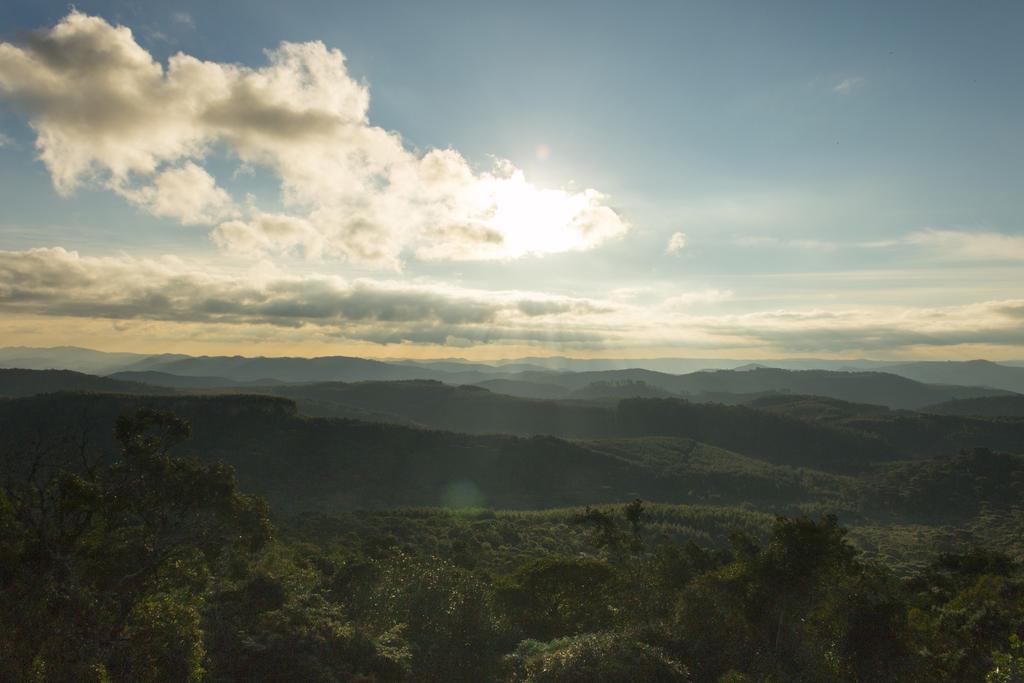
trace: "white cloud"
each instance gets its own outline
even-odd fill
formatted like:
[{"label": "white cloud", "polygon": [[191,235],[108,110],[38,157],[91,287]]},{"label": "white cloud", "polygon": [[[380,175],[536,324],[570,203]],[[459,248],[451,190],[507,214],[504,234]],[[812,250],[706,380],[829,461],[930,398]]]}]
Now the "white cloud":
[{"label": "white cloud", "polygon": [[675,255],[682,251],[687,246],[687,237],[685,233],[681,232],[675,232],[669,239],[666,248],[666,254]]},{"label": "white cloud", "polygon": [[848,95],[854,90],[863,87],[866,83],[866,79],[861,76],[853,76],[844,79],[833,87],[833,91],[842,95]]},{"label": "white cloud", "polygon": [[[508,162],[499,162],[489,171],[478,172],[455,150],[432,150],[421,156],[407,150],[398,134],[373,126],[368,122],[369,88],[348,74],[343,54],[320,43],[284,43],[267,53],[268,65],[258,69],[201,60],[180,52],[170,58],[165,68],[136,42],[129,28],[112,26],[102,19],[73,12],[53,28],[34,34],[23,46],[0,42],[0,91],[24,109],[37,135],[36,145],[58,192],[67,195],[83,182],[100,183],[153,212],[192,222],[219,220],[229,207],[227,194],[200,165],[213,145],[223,145],[245,165],[268,168],[279,178],[287,217],[303,222],[301,247],[322,256],[396,267],[407,253],[430,259],[498,259],[588,249],[625,234],[629,227],[596,190],[540,189]],[[214,236],[227,246],[238,236],[244,249],[293,249],[298,242],[282,238],[257,207],[252,214],[221,227]],[[171,198],[186,184],[201,187],[203,196],[187,207],[175,209]]]},{"label": "white cloud", "polygon": [[212,224],[238,213],[233,201],[225,190],[217,186],[215,180],[205,169],[189,161],[178,167],[165,169],[156,175],[152,184],[138,188],[118,187],[117,191],[128,199],[157,216],[175,218],[186,224]]},{"label": "white cloud", "polygon": [[812,239],[785,239],[763,236],[748,236],[733,239],[732,243],[736,246],[747,248],[776,247],[794,248],[803,250],[826,251],[833,251],[842,246],[865,246],[859,243],[846,244]]},{"label": "white cloud", "polygon": [[912,233],[904,238],[901,242],[930,250],[947,259],[978,261],[1024,261],[1024,235],[1014,235],[989,231],[972,232],[953,230],[927,229]]},{"label": "white cloud", "polygon": [[806,352],[891,351],[909,347],[939,347],[974,344],[1020,346],[1024,341],[1024,299],[986,301],[957,306],[909,308],[894,306],[851,307],[830,309],[784,309],[737,315],[719,316],[691,322],[711,334],[784,349],[788,352]]},{"label": "white cloud", "polygon": [[944,261],[1011,261],[1024,260],[1024,236],[990,231],[972,231],[937,229],[923,229],[890,239],[853,242],[840,242],[809,239],[785,239],[763,236],[750,236],[733,238],[732,245],[749,248],[771,247],[821,251],[835,251],[841,249],[887,249],[912,247],[922,250],[932,259]]},{"label": "white cloud", "polygon": [[0,132],[0,147],[9,146],[13,144],[13,139],[10,137]]},{"label": "white cloud", "polygon": [[282,214],[258,213],[246,220],[235,220],[220,224],[213,232],[214,241],[227,249],[250,255],[268,252],[286,252],[292,250],[299,251],[308,258],[314,259],[322,256],[324,251],[324,237],[309,221],[303,218]]},{"label": "white cloud", "polygon": [[706,304],[719,303],[733,298],[734,294],[731,290],[707,289],[688,292],[670,297],[663,302],[662,307],[669,310],[685,309],[697,304]]}]

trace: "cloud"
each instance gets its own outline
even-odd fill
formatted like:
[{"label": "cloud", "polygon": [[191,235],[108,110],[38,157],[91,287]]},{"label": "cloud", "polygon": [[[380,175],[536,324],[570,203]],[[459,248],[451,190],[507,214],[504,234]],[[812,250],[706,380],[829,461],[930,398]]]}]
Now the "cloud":
[{"label": "cloud", "polygon": [[[607,313],[587,300],[524,292],[468,290],[432,283],[406,283],[316,275],[300,277],[282,275],[278,271],[238,273],[213,269],[172,257],[145,259],[126,256],[90,257],[57,247],[22,251],[0,251],[0,309],[6,313],[134,321],[166,321],[217,326],[249,326],[300,329],[341,338],[379,343],[444,343],[448,337],[483,342],[518,340],[554,340],[599,341],[598,333],[581,326],[586,317]],[[558,330],[531,320],[561,316]]]},{"label": "cloud", "polygon": [[903,243],[923,248],[937,253],[948,259],[970,261],[1024,261],[1024,235],[1014,235],[989,231],[972,232],[952,230],[927,229],[912,233],[903,239]]},{"label": "cloud", "polygon": [[845,244],[813,239],[785,239],[763,236],[747,236],[732,239],[732,245],[747,248],[761,248],[765,247],[786,248],[792,248],[804,250],[823,251],[833,251],[843,246],[859,247],[865,244],[857,243]]},{"label": "cloud", "polygon": [[866,79],[861,76],[853,76],[844,79],[833,87],[833,92],[843,95],[848,95],[854,90],[863,87],[866,83]]},{"label": "cloud", "polygon": [[174,23],[190,28],[195,28],[195,23],[193,17],[188,12],[180,11],[176,11],[171,14],[171,17]]},{"label": "cloud", "polygon": [[665,309],[672,310],[687,308],[695,304],[700,304],[719,303],[733,298],[734,294],[731,290],[708,289],[688,292],[670,297],[664,301],[662,305]]},{"label": "cloud", "polygon": [[0,133],[0,148],[7,146],[13,145],[13,139],[5,134]]},{"label": "cloud", "polygon": [[155,216],[175,218],[186,224],[212,224],[236,214],[237,210],[229,194],[217,185],[215,179],[204,169],[190,161],[178,167],[165,170],[156,175],[152,184],[136,189],[125,187],[118,188],[118,192],[127,199],[147,210]]},{"label": "cloud", "polygon": [[732,245],[747,248],[762,248],[767,247],[822,251],[836,251],[842,249],[886,249],[910,247],[922,250],[931,258],[946,261],[1015,261],[1024,260],[1024,236],[990,231],[970,231],[935,229],[925,229],[912,232],[892,239],[852,242],[839,242],[808,239],[785,239],[763,236],[750,236],[733,238]]},{"label": "cloud", "polygon": [[[201,60],[181,52],[172,56],[165,67],[136,42],[130,29],[74,11],[52,28],[34,33],[24,44],[0,43],[0,92],[24,110],[36,135],[36,146],[58,192],[67,196],[84,182],[107,187],[149,211],[189,222],[218,223],[231,211],[231,199],[202,164],[212,148],[225,148],[244,166],[266,168],[278,178],[285,210],[279,214],[293,220],[288,238],[281,238],[282,219],[271,220],[258,207],[221,225],[213,235],[218,244],[243,251],[303,249],[307,254],[397,268],[409,254],[425,259],[501,259],[589,249],[625,234],[629,227],[598,191],[537,188],[511,163],[499,160],[490,170],[476,171],[455,149],[431,150],[421,155],[408,151],[399,135],[369,124],[369,88],[349,75],[342,53],[319,42],[284,43],[266,52],[268,64],[260,69]],[[189,187],[200,189],[188,206],[174,202]]]},{"label": "cloud", "polygon": [[316,274],[289,277],[269,265],[239,272],[171,257],[151,258],[85,256],[59,248],[20,251],[0,251],[0,309],[9,323],[33,318],[64,319],[64,334],[96,320],[112,320],[126,329],[149,325],[175,325],[199,338],[214,334],[244,342],[273,338],[326,339],[377,344],[429,344],[459,346],[482,344],[531,344],[588,349],[606,348],[715,349],[759,349],[764,353],[893,352],[908,348],[941,348],[967,344],[1018,346],[1024,343],[1024,299],[1006,299],[943,307],[839,306],[830,309],[789,308],[743,313],[695,313],[728,300],[732,308],[744,304],[730,290],[710,289],[685,292],[650,305],[517,291],[469,289],[428,281],[406,282]]},{"label": "cloud", "polygon": [[1024,327],[1020,323],[1019,312],[1024,305],[1024,300],[983,301],[965,305],[932,308],[869,307],[824,310],[820,309],[778,310],[692,321],[709,334],[784,349],[789,352],[836,353],[854,351],[891,351],[903,348],[924,346],[943,347],[971,344],[1005,345],[1014,346],[1024,343]]},{"label": "cloud", "polygon": [[682,251],[687,246],[687,237],[685,233],[681,232],[676,232],[671,235],[668,241],[666,248],[666,254],[675,255]]},{"label": "cloud", "polygon": [[295,251],[300,252],[308,258],[319,258],[324,254],[325,242],[323,234],[307,219],[284,214],[257,213],[248,220],[236,220],[223,223],[212,232],[213,240],[226,249],[249,255],[256,255],[266,252],[280,252]]}]

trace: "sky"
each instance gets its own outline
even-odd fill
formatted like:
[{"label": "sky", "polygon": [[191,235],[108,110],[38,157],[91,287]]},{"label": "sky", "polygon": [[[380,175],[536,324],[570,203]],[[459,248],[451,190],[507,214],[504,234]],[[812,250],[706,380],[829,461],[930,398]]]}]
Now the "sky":
[{"label": "sky", "polygon": [[1024,359],[1024,3],[522,2],[67,3],[7,0],[0,28],[0,345],[76,345],[104,350],[212,354],[496,359],[522,356],[945,359]]}]

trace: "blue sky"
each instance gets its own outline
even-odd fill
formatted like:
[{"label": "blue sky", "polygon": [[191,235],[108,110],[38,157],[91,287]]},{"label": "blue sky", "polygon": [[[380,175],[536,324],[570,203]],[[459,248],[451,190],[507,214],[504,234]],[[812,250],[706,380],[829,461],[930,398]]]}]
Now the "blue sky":
[{"label": "blue sky", "polygon": [[[1024,206],[1024,116],[1024,7],[1017,3],[517,3],[160,3],[77,3],[79,38],[94,47],[119,39],[114,26],[128,27],[135,48],[161,66],[163,78],[132,85],[134,113],[101,110],[84,124],[73,113],[91,80],[117,89],[135,77],[101,60],[71,67],[73,44],[52,32],[70,13],[66,3],[10,2],[0,34],[8,60],[0,62],[0,251],[0,333],[12,343],[81,345],[122,350],[492,358],[551,353],[584,356],[797,356],[951,358],[1024,356]],[[369,95],[360,136],[398,135],[400,143],[356,142],[333,131],[304,156],[278,145],[287,119],[245,119],[252,106],[278,107],[280,91],[260,90],[261,104],[240,99],[268,63],[267,49],[314,42],[345,57],[333,83]],[[150,105],[185,89],[205,107],[213,96],[170,83],[168,59],[179,52],[215,68],[219,79],[236,79],[231,121],[187,120]],[[461,184],[440,191],[421,170],[439,149]],[[295,116],[348,116],[340,108],[292,102]],[[383,171],[337,183],[356,157]],[[186,211],[172,190],[211,201]],[[47,78],[61,84],[61,95],[38,89]],[[116,151],[118,126],[133,131]],[[334,86],[327,81],[316,86],[327,102]],[[145,150],[144,164],[125,149]],[[173,150],[155,141],[174,135]]]}]

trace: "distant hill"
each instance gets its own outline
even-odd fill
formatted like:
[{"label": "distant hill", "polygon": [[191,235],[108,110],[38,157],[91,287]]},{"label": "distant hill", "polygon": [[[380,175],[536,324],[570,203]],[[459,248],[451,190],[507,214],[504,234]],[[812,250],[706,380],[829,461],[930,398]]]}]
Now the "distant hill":
[{"label": "distant hill", "polygon": [[65,346],[46,348],[24,347],[10,347],[0,348],[0,367],[41,370],[52,369],[61,369],[96,374],[107,374],[115,371],[126,365],[147,358],[145,354],[125,353],[111,353],[76,347]]},{"label": "distant hill", "polygon": [[947,400],[992,395],[1007,395],[1005,390],[963,386],[929,385],[888,373],[876,372],[845,372],[822,370],[786,370],[774,368],[752,367],[744,370],[717,370],[675,375],[639,369],[568,373],[520,373],[516,378],[521,381],[560,385],[574,391],[597,382],[621,384],[640,382],[672,394],[696,400],[719,400],[724,396],[735,396],[737,401],[744,395],[785,392],[804,395],[817,395],[846,401],[913,409]]},{"label": "distant hill", "polygon": [[261,391],[295,400],[302,412],[325,417],[348,417],[352,410],[362,410],[382,416],[394,416],[389,422],[407,421],[432,428],[475,433],[544,434],[587,437],[616,435],[614,416],[609,419],[608,407],[580,402],[535,400],[494,393],[482,387],[470,385],[454,386],[435,381],[411,381],[397,382],[366,382],[346,383],[334,382],[276,387]]},{"label": "distant hill", "polygon": [[961,417],[929,415],[819,397],[781,394],[764,395],[730,405],[661,398],[616,401],[538,400],[496,394],[474,386],[455,387],[438,382],[403,382],[327,383],[259,389],[295,400],[301,413],[326,417],[353,417],[474,433],[546,434],[580,438],[634,437],[658,435],[689,438],[773,462],[841,470],[897,458],[954,455],[963,448],[984,447],[1024,454],[1024,423]]},{"label": "distant hill", "polygon": [[850,402],[914,409],[953,398],[970,398],[988,395],[1000,395],[1008,393],[1002,390],[963,386],[929,385],[885,372],[845,372],[818,370],[793,371],[770,368],[755,368],[743,371],[718,371],[694,373],[680,376],[667,389],[697,395],[708,392],[752,393],[769,391],[822,396]]},{"label": "distant hill", "polygon": [[529,371],[518,373],[513,376],[515,380],[559,385],[570,391],[576,391],[596,383],[618,385],[641,384],[651,387],[655,387],[671,393],[676,393],[675,387],[683,375],[675,375],[643,369],[626,369],[568,372],[535,372]]},{"label": "distant hill", "polygon": [[571,392],[570,397],[575,399],[588,400],[638,398],[661,398],[678,397],[675,394],[642,381],[622,381],[620,382],[594,382]]},{"label": "distant hill", "polygon": [[689,438],[774,463],[839,471],[850,471],[862,469],[874,462],[896,459],[897,455],[885,440],[868,432],[814,422],[739,405],[731,406],[674,399],[630,399],[619,402],[617,411],[619,433],[631,436],[676,436]]},{"label": "distant hill", "polygon": [[510,379],[491,379],[475,383],[477,386],[485,388],[493,392],[522,398],[541,399],[554,399],[565,398],[570,392],[566,387],[555,384],[548,384],[537,382],[532,382]]},{"label": "distant hill", "polygon": [[553,400],[530,399],[494,393],[476,385],[456,386],[428,380],[342,383],[334,382],[265,386],[189,387],[175,389],[66,372],[9,370],[10,396],[60,391],[96,391],[139,394],[197,393],[223,395],[227,398],[260,393],[294,400],[301,414],[313,417],[354,419],[482,434],[551,435],[574,438],[607,438],[666,436],[689,438],[776,463],[846,470],[896,458],[952,455],[964,448],[983,447],[1024,454],[1024,421],[1012,418],[994,419],[888,410],[882,406],[850,403],[824,397],[785,394],[731,395],[730,405],[656,397],[619,400],[613,397]]},{"label": "distant hill", "polygon": [[[789,396],[781,394],[760,397],[744,404],[751,407],[816,422],[834,427],[872,434],[882,439],[892,451],[902,458],[925,458],[937,456],[953,456],[961,451],[982,447],[1015,453],[1024,453],[1024,419],[998,416],[994,419],[980,416],[964,415],[944,415],[921,411],[891,410],[881,406],[851,403],[815,396]],[[1016,396],[969,399],[969,402],[1016,400]]]},{"label": "distant hill", "polygon": [[[52,394],[0,402],[0,447],[13,454],[33,434],[65,435],[69,427],[86,429],[96,455],[114,453],[111,424],[121,412],[142,406],[171,410],[192,422],[194,437],[177,451],[223,461],[234,467],[243,489],[266,497],[277,512],[326,511],[372,507],[469,505],[521,509],[626,501],[638,496],[650,501],[758,501],[781,509],[823,495],[813,489],[816,481],[841,481],[823,474],[816,479],[688,441],[654,440],[605,442],[592,444],[547,437],[477,436],[347,420],[299,418],[291,402],[267,396],[135,397],[112,395]],[[723,475],[713,482],[702,480],[721,462]],[[68,415],[75,415],[74,425],[67,422]]]},{"label": "distant hill", "polygon": [[124,369],[154,371],[177,375],[207,377],[222,377],[240,382],[260,381],[270,378],[283,382],[350,381],[412,379],[416,378],[433,379],[443,373],[414,366],[402,366],[358,358],[338,356],[313,358],[283,357],[279,358],[230,356],[203,356],[154,362],[146,360]]},{"label": "distant hill", "polygon": [[947,415],[993,417],[1024,417],[1024,396],[1013,395],[1011,396],[985,397],[970,399],[955,400],[928,406],[922,410],[926,412]]},{"label": "distant hill", "polygon": [[[616,359],[531,358],[480,364],[463,360],[383,361],[341,356],[307,357],[186,356],[179,354],[150,355],[100,352],[76,347],[34,348],[0,348],[0,366],[34,369],[69,369],[177,388],[209,388],[219,385],[280,383],[434,380],[456,385],[477,384],[508,394],[532,398],[565,398],[578,391],[581,397],[608,398],[621,397],[682,396],[696,400],[743,401],[735,396],[780,392],[818,395],[842,400],[914,409],[950,400],[1002,394],[1012,390],[1024,390],[1024,369],[985,361],[958,363],[888,363],[864,360],[829,361],[817,359],[742,361],[723,359]],[[179,383],[163,375],[133,376],[124,372],[160,373],[197,379]],[[731,370],[700,370],[709,366],[736,368]],[[610,393],[605,385],[621,387]],[[836,371],[837,366],[851,371]]]},{"label": "distant hill", "polygon": [[353,410],[364,410],[387,422],[398,422],[400,418],[428,427],[471,433],[545,434],[582,438],[606,437],[673,436],[694,439],[773,462],[843,469],[862,467],[867,463],[895,458],[885,442],[866,432],[856,432],[753,409],[658,398],[602,401],[542,401],[496,394],[474,386],[455,387],[438,382],[413,381],[403,382],[328,383],[286,386],[260,390],[295,400],[301,412],[322,416],[351,417]]},{"label": "distant hill", "polygon": [[511,369],[521,365],[561,372],[586,372],[615,370],[642,369],[671,374],[677,374],[716,369],[735,369],[753,363],[766,367],[795,370],[817,369],[830,370],[850,369],[859,370],[877,370],[893,362],[861,359],[840,360],[807,358],[797,359],[759,359],[755,361],[748,360],[717,358],[683,358],[585,359],[557,357],[530,357],[497,361],[492,364],[503,369]]},{"label": "distant hill", "polygon": [[985,360],[965,361],[918,362],[888,366],[884,371],[922,382],[936,384],[954,384],[997,388],[1024,394],[1024,368],[1000,364]]},{"label": "distant hill", "polygon": [[242,382],[224,377],[177,375],[163,372],[151,371],[122,371],[107,376],[111,379],[140,383],[156,386],[171,388],[215,388],[249,386],[271,386],[281,384],[279,380],[267,378],[246,382]]},{"label": "distant hill", "polygon": [[843,401],[826,397],[789,394],[785,393],[771,393],[757,396],[744,402],[744,405],[761,410],[775,412],[807,420],[827,420],[832,421],[871,415],[891,415],[892,411],[884,406]]},{"label": "distant hill", "polygon": [[97,392],[147,394],[154,393],[154,388],[137,382],[129,382],[64,370],[0,369],[0,396],[18,397],[57,392]]}]

